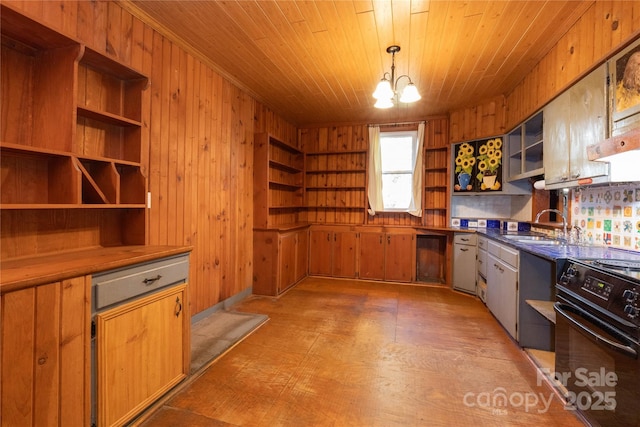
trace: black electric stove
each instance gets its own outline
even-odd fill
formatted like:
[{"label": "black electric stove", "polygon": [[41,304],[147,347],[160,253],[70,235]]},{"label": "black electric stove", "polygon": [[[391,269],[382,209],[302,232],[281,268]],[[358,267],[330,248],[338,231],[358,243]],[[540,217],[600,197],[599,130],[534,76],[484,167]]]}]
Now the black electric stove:
[{"label": "black electric stove", "polygon": [[578,411],[595,427],[617,427],[640,426],[640,412],[637,407],[640,396],[640,262],[627,260],[599,259],[582,260],[568,259],[563,266],[556,288],[557,292],[555,305],[556,319],[555,347],[556,351],[556,373],[561,373],[566,391],[566,407]]}]

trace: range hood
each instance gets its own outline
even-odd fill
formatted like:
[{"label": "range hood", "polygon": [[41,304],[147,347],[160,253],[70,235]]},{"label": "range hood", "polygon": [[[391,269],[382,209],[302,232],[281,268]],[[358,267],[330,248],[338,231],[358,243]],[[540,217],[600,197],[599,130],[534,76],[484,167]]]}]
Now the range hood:
[{"label": "range hood", "polygon": [[589,161],[597,161],[609,163],[609,182],[636,182],[640,181],[640,128],[636,128],[623,134],[609,138],[600,142],[587,147],[587,153]]}]

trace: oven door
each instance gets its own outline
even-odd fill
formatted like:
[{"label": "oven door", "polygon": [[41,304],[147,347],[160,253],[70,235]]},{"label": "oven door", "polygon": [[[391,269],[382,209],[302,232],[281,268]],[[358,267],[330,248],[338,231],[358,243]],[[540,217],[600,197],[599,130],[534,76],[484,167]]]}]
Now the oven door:
[{"label": "oven door", "polygon": [[638,352],[638,343],[558,295],[558,300],[554,307],[556,314],[556,377],[567,389],[567,409],[578,409],[593,426],[640,426],[640,412],[638,405],[640,398],[640,382]]}]

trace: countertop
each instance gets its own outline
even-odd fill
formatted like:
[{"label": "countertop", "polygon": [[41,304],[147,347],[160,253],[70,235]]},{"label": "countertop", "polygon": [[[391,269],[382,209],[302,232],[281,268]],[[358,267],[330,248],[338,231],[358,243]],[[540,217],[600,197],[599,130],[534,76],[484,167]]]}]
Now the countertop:
[{"label": "countertop", "polygon": [[16,259],[4,261],[0,264],[0,292],[4,293],[17,290],[71,278],[119,268],[156,259],[190,252],[192,248],[188,246],[119,246],[117,247],[100,247],[33,257]]},{"label": "countertop", "polygon": [[529,235],[533,232],[508,232],[497,229],[476,229],[477,233],[498,241],[503,244],[513,247],[519,250],[523,250],[543,258],[553,261],[560,259],[574,258],[579,259],[619,259],[640,261],[640,253],[606,246],[565,244],[557,245],[551,245],[529,244],[522,242],[511,240],[504,237],[505,234],[513,235],[517,234],[524,235]]}]

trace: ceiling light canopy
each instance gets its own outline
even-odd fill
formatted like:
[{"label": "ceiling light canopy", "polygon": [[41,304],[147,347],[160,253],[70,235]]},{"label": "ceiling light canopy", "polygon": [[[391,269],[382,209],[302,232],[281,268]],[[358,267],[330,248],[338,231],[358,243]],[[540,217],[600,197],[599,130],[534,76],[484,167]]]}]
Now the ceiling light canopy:
[{"label": "ceiling light canopy", "polygon": [[[395,54],[400,51],[400,46],[392,45],[385,50],[392,55],[392,60],[391,73],[385,72],[382,78],[378,84],[372,96],[377,100],[373,107],[384,109],[394,106],[394,101],[398,100],[403,103],[410,103],[415,102],[421,99],[420,95],[417,88],[414,84],[409,76],[405,74],[395,78]],[[405,76],[409,81],[402,90],[398,98],[398,82]]]}]

